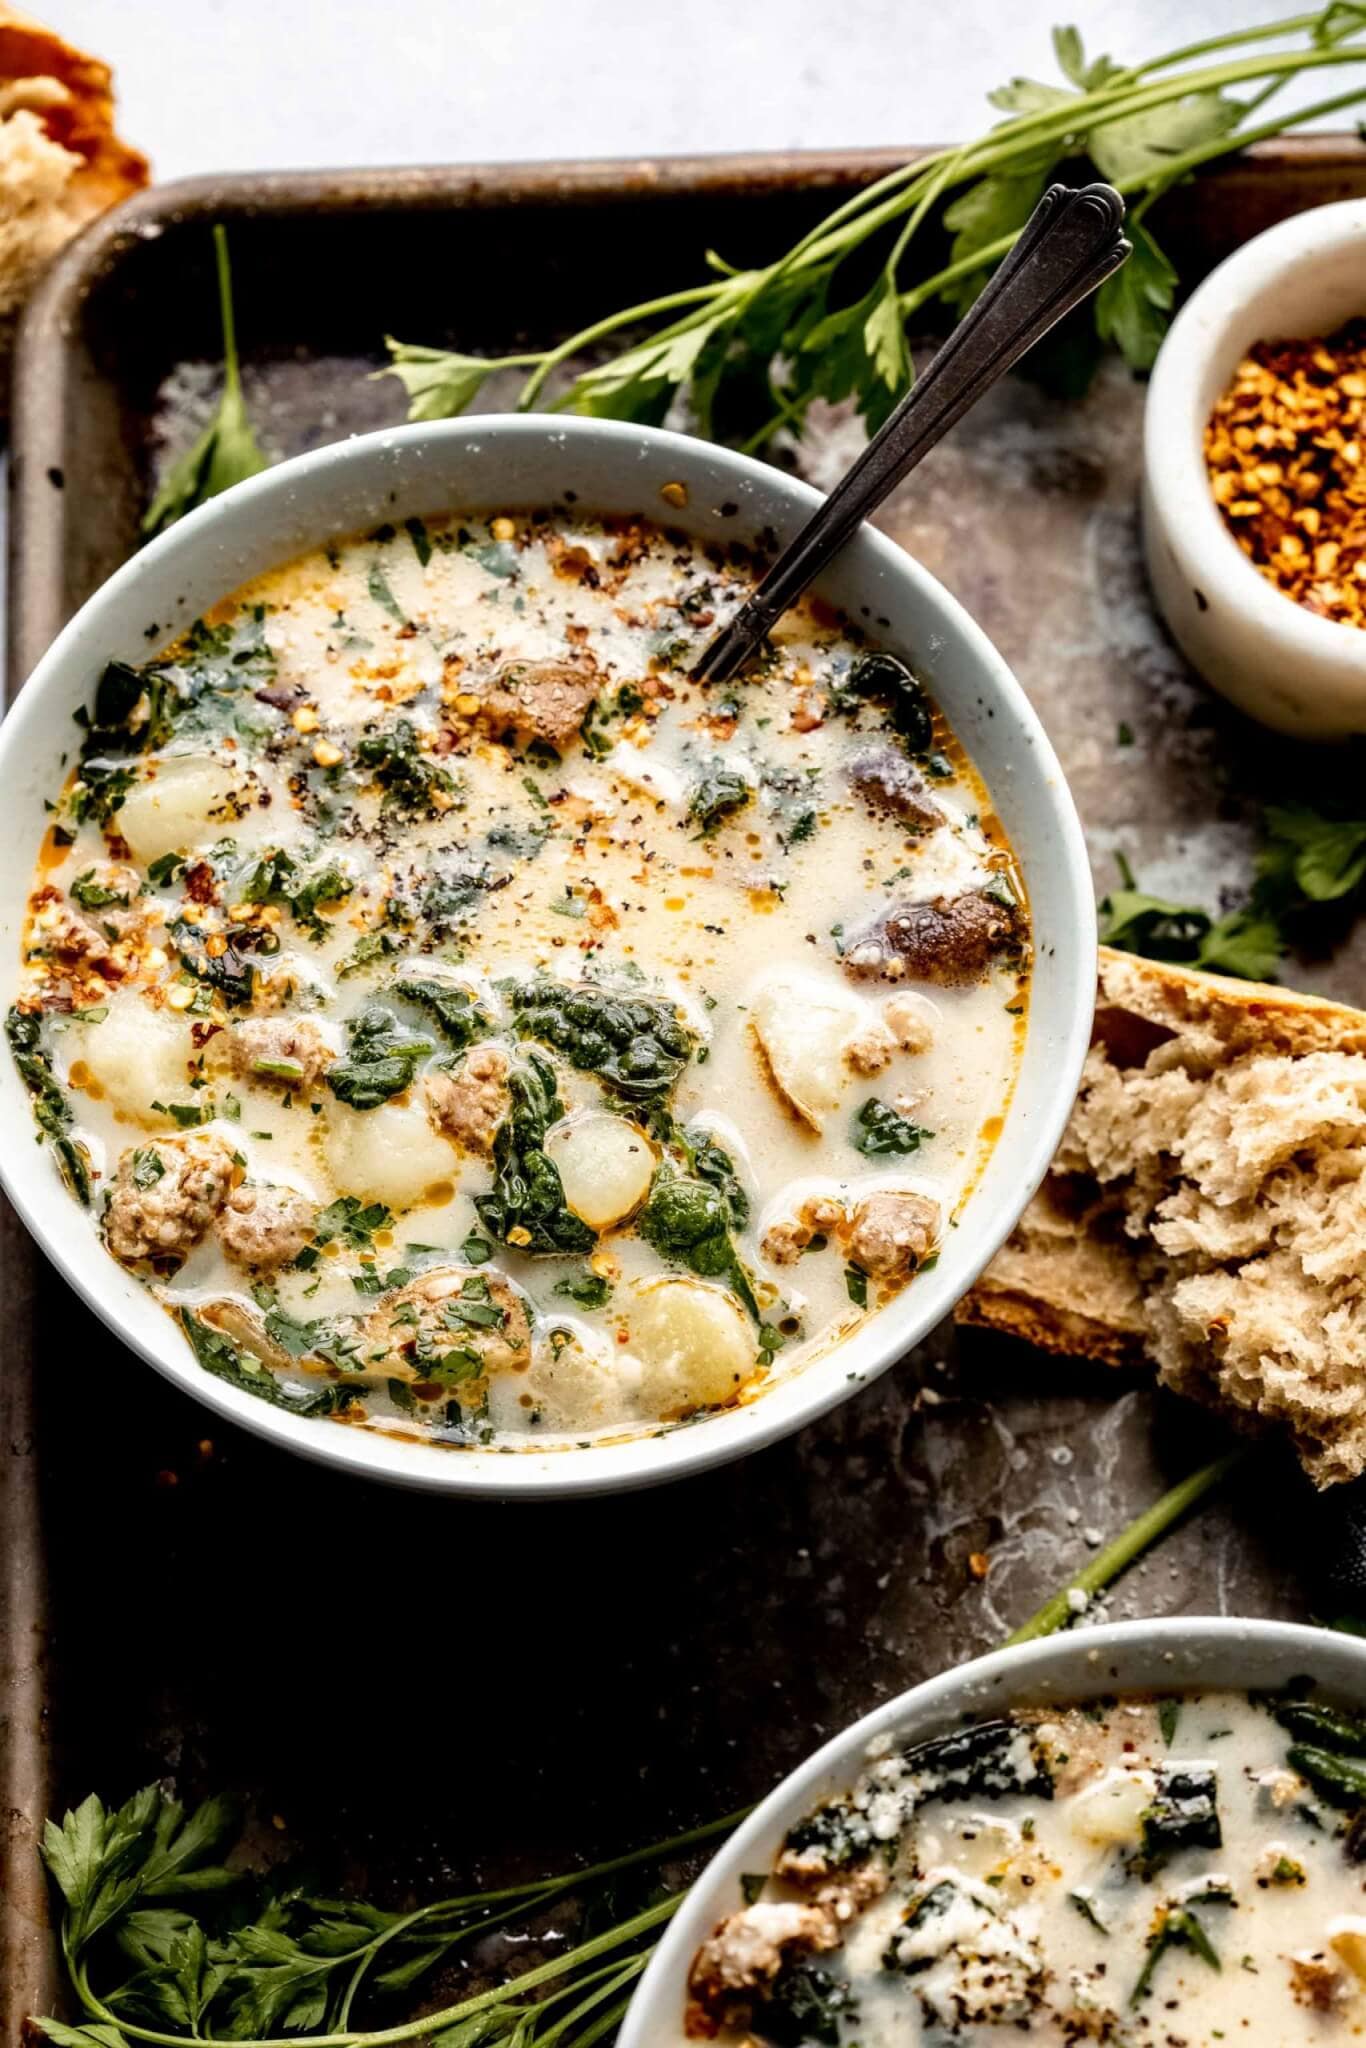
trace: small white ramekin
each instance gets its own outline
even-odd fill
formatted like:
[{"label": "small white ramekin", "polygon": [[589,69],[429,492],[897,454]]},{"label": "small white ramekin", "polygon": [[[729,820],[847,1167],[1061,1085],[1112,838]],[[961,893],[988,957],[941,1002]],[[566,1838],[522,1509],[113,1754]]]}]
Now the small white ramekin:
[{"label": "small white ramekin", "polygon": [[1160,351],[1148,391],[1144,430],[1143,528],[1149,577],[1160,609],[1184,653],[1206,680],[1253,718],[1298,738],[1326,739],[1366,731],[1366,630],[1318,617],[1286,596],[1256,570],[1230,534],[1212,495],[1201,443],[1210,411],[1242,358],[1260,340],[1329,335],[1353,317],[1366,315],[1366,199],[1308,209],[1254,238],[1210,274],[1180,313]]},{"label": "small white ramekin", "polygon": [[687,1979],[696,1950],[721,1918],[742,1906],[744,1873],[767,1870],[789,1828],[820,1802],[854,1783],[875,1737],[909,1743],[944,1733],[968,1715],[988,1717],[1015,1705],[1080,1703],[1117,1692],[1275,1688],[1306,1674],[1338,1701],[1357,1707],[1366,1702],[1366,1642],[1353,1635],[1272,1620],[1183,1617],[1128,1622],[1078,1630],[1006,1648],[936,1677],[885,1704],[829,1741],[771,1792],[716,1853],[670,1924],[639,1983],[616,2048],[682,2048]]}]

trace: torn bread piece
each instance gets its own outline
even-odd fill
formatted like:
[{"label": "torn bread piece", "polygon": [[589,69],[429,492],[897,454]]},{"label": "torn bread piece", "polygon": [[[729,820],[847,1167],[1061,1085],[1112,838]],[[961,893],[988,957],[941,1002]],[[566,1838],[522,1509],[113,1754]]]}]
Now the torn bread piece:
[{"label": "torn bread piece", "polygon": [[148,183],[146,158],[122,142],[114,130],[112,84],[109,66],[67,45],[59,36],[0,1],[0,365],[8,358],[17,315],[42,271],[63,246],[93,217]]},{"label": "torn bread piece", "polygon": [[1076,1105],[1050,1173],[1015,1232],[958,1310],[958,1320],[1020,1335],[1048,1350],[1119,1365],[1151,1360],[1162,1383],[1246,1421],[1285,1428],[1315,1483],[1326,1487],[1366,1471],[1366,1012],[1265,985],[1225,979],[1101,949],[1096,1026]]}]

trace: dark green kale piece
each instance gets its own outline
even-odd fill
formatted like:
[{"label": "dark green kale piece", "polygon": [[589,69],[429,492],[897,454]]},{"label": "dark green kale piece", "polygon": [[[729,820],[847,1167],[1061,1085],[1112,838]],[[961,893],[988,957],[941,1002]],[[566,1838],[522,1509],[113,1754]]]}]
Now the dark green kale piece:
[{"label": "dark green kale piece", "polygon": [[667,1001],[641,996],[622,997],[594,984],[565,985],[548,979],[512,987],[509,998],[518,1035],[538,1040],[556,1050],[577,1069],[595,1074],[611,1091],[628,1103],[656,1103],[671,1093],[694,1048],[693,1038]]},{"label": "dark green kale piece", "polygon": [[547,1131],[563,1114],[552,1064],[533,1048],[508,1071],[511,1107],[494,1140],[495,1185],[489,1193],[475,1197],[475,1207],[482,1224],[497,1240],[533,1254],[586,1253],[596,1244],[595,1234],[566,1206],[560,1174],[544,1150]]},{"label": "dark green kale piece", "polygon": [[359,1112],[373,1109],[411,1085],[422,1057],[435,1049],[433,1040],[409,1032],[383,1004],[370,1002],[348,1022],[348,1050],[346,1056],[332,1065],[325,1074],[328,1085],[338,1099]]},{"label": "dark green kale piece", "polygon": [[755,1322],[762,1320],[750,1277],[736,1250],[730,1234],[731,1211],[726,1196],[708,1182],[681,1177],[661,1167],[637,1221],[638,1234],[667,1261],[684,1266],[699,1276],[721,1280],[737,1295]]},{"label": "dark green kale piece", "polygon": [[446,1040],[456,1051],[463,1050],[493,1032],[495,1022],[469,990],[435,978],[406,974],[394,984],[394,993],[429,1014]]},{"label": "dark green kale piece", "polygon": [[364,735],[357,744],[356,757],[363,766],[369,768],[384,794],[384,803],[411,816],[435,816],[448,808],[456,793],[456,783],[450,772],[421,748],[416,728],[407,720],[399,719],[390,727]]},{"label": "dark green kale piece", "polygon": [[1004,1718],[977,1723],[962,1730],[915,1745],[903,1753],[904,1762],[924,1783],[921,1799],[953,1800],[972,1797],[995,1798],[1015,1794],[1050,1800],[1053,1796],[1053,1779],[1028,1729],[1016,1721]]},{"label": "dark green kale piece", "polygon": [[5,1034],[17,1069],[32,1099],[34,1116],[41,1132],[51,1140],[67,1187],[83,1205],[88,1206],[91,1198],[90,1162],[84,1146],[70,1134],[74,1116],[68,1099],[52,1072],[51,1058],[42,1041],[42,1017],[12,1005],[6,1016]]}]

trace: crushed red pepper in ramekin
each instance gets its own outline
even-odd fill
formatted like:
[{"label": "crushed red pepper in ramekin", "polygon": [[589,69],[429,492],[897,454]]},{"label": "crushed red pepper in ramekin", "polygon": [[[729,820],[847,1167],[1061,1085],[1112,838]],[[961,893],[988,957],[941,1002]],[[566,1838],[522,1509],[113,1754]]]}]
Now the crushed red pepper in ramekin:
[{"label": "crushed red pepper in ramekin", "polygon": [[1357,319],[1329,337],[1260,342],[1240,364],[1229,387],[1215,404],[1205,431],[1204,450],[1214,496],[1235,539],[1261,573],[1282,592],[1316,614],[1341,623],[1366,628],[1366,319]]}]

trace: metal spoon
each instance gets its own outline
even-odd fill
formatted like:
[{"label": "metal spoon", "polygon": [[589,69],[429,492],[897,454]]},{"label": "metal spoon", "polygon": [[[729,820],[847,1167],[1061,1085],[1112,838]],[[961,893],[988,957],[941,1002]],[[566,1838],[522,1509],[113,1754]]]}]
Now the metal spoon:
[{"label": "metal spoon", "polygon": [[1009,254],[909,392],[815,514],[774,563],[752,595],[704,651],[691,673],[698,682],[722,682],[734,675],[786,611],[875,508],[973,404],[1051,327],[1099,286],[1129,256],[1131,245],[1123,236],[1124,202],[1111,186],[1097,182],[1080,189],[1054,185],[1045,192]]}]

